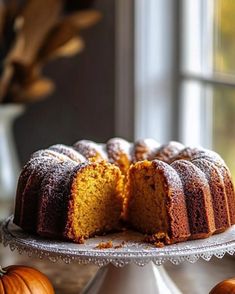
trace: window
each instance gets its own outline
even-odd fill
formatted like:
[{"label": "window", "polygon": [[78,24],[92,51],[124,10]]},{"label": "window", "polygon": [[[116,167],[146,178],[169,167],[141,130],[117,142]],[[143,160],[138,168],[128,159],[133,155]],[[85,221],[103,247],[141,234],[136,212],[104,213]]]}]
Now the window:
[{"label": "window", "polygon": [[[142,0],[128,1],[122,0],[117,3],[128,3],[130,15],[122,13],[122,18],[125,14],[128,20],[133,19],[133,28],[128,32],[134,32],[134,38],[125,38],[126,49],[120,55],[123,62],[123,72],[120,76],[125,83],[127,89],[131,84],[126,75],[128,71],[128,61],[133,53],[134,76],[133,104],[127,102],[131,92],[126,91],[126,95],[119,91],[122,101],[117,121],[122,122],[119,133],[124,135],[134,118],[134,138],[151,137],[163,143],[172,140],[178,140],[188,145],[199,145],[213,149],[221,154],[229,166],[235,178],[235,52],[235,0]],[[130,55],[123,59],[123,53],[127,55],[130,40],[134,42],[133,49]],[[133,116],[129,115],[129,109],[134,109]],[[125,110],[127,115],[125,121],[122,117]],[[127,32],[127,24],[123,29]],[[116,99],[120,105],[121,99]]]},{"label": "window", "polygon": [[182,35],[181,52],[180,82],[181,92],[181,126],[180,139],[187,144],[202,145],[213,149],[220,153],[230,167],[232,173],[235,178],[235,162],[234,158],[235,152],[235,53],[235,1],[231,0],[183,0],[182,5],[182,18],[181,31]]}]

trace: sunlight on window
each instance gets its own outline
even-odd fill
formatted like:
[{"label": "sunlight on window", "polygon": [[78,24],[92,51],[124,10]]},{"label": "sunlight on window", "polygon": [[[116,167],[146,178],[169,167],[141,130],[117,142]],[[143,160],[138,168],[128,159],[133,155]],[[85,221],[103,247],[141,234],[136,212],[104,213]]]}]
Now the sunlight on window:
[{"label": "sunlight on window", "polygon": [[[212,87],[213,103],[213,148],[221,154],[230,168],[230,169],[235,180],[235,89],[231,87],[219,86]],[[216,0],[214,4],[214,70],[223,74],[235,75],[235,0]]]},{"label": "sunlight on window", "polygon": [[218,72],[226,73],[231,74],[235,74],[235,0],[215,0],[214,3],[214,63],[214,70]]}]

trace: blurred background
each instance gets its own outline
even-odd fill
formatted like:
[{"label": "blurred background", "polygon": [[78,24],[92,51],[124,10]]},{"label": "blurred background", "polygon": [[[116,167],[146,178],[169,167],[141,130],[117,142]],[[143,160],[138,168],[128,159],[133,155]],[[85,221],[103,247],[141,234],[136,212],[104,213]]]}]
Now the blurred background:
[{"label": "blurred background", "polygon": [[[51,78],[55,85],[55,91],[50,95],[46,96],[40,101],[27,104],[23,115],[18,118],[14,127],[14,133],[18,152],[21,164],[28,160],[29,155],[35,150],[46,147],[57,142],[62,142],[66,144],[73,144],[77,139],[84,138],[89,138],[100,141],[104,141],[115,133],[114,126],[115,67],[115,1],[101,0],[95,1],[73,0],[67,2],[66,8],[70,8],[65,13],[74,13],[82,9],[99,11],[102,17],[97,23],[85,30],[79,32],[84,41],[85,45],[83,49],[80,53],[73,56],[57,58],[48,62],[43,69],[43,74]],[[48,4],[44,0],[45,9]]]},{"label": "blurred background", "polygon": [[56,83],[54,92],[38,102],[24,104],[24,112],[14,123],[14,135],[21,166],[32,152],[58,142],[69,144],[85,137],[102,143],[112,136],[122,136],[129,140],[142,137],[152,137],[163,143],[169,140],[179,140],[188,145],[201,145],[218,151],[225,159],[235,176],[235,164],[233,153],[235,142],[234,126],[235,112],[234,92],[235,80],[234,76],[235,70],[235,4],[233,0],[198,1],[191,0],[171,1],[132,1],[96,0],[90,1],[68,1],[71,9],[89,8],[99,11],[102,17],[96,24],[81,32],[85,45],[84,51],[70,58],[58,58],[47,63],[42,70]]},{"label": "blurred background", "polygon": [[[58,143],[71,144],[80,139],[88,139],[103,142],[114,136],[120,136],[132,141],[137,138],[152,137],[162,143],[172,140],[178,140],[187,145],[200,145],[215,150],[223,156],[235,178],[235,40],[235,1],[230,0],[71,0],[63,3],[60,13],[65,17],[83,11],[99,14],[88,15],[87,25],[78,28],[74,34],[79,37],[81,47],[57,53],[55,58],[48,58],[40,70],[40,76],[46,76],[53,84],[53,91],[40,93],[24,100],[24,91],[17,86],[22,82],[21,76],[26,72],[31,72],[32,62],[22,69],[9,53],[22,29],[22,17],[13,24],[13,18],[4,23],[4,13],[0,14],[0,28],[4,27],[5,36],[1,31],[0,43],[3,48],[0,53],[1,73],[3,82],[0,86],[5,86],[8,73],[7,63],[13,62],[14,74],[10,86],[0,101],[0,181],[0,187],[6,185],[0,196],[2,203],[0,211],[2,217],[8,214],[13,205],[15,179],[20,168],[34,151]],[[40,13],[44,13],[54,1],[26,1],[0,0],[0,8],[10,4],[14,12],[15,1],[20,3],[19,16],[26,2],[42,2],[44,7]],[[205,279],[203,290],[208,289],[222,277],[216,275],[216,269],[212,279]],[[15,115],[8,115],[5,107],[20,106]],[[190,270],[196,276],[202,268],[208,267],[200,264],[196,267],[191,266]],[[37,20],[39,13],[39,9],[27,13]],[[40,25],[35,28],[35,36],[39,30]],[[183,279],[183,271],[177,274]],[[193,293],[205,293],[196,289]],[[13,166],[14,171],[8,170],[9,166]],[[220,265],[226,267],[224,259]],[[189,269],[184,267],[184,275]],[[228,266],[226,274],[231,273]]]}]

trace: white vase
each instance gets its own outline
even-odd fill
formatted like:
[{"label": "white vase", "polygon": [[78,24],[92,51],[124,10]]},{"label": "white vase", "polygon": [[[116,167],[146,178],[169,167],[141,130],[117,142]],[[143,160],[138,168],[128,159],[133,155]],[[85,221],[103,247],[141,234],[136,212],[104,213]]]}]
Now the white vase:
[{"label": "white vase", "polygon": [[24,106],[19,104],[7,104],[5,105],[0,105],[0,201],[11,201],[15,197],[15,193],[17,181],[19,175],[20,169],[17,152],[13,135],[13,123],[16,118],[24,112]]}]

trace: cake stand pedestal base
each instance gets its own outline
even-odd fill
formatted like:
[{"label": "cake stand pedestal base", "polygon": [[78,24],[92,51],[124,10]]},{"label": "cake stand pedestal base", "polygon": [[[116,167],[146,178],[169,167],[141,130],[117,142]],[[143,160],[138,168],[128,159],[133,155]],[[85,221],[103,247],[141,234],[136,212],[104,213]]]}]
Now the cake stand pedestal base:
[{"label": "cake stand pedestal base", "polygon": [[129,293],[141,294],[145,293],[152,294],[178,294],[182,293],[179,290],[170,278],[162,266],[157,266],[151,262],[143,267],[138,266],[134,264],[129,264],[123,267],[116,267],[111,264],[109,264],[99,269],[97,273],[93,279],[89,282],[81,294],[131,294]]}]

